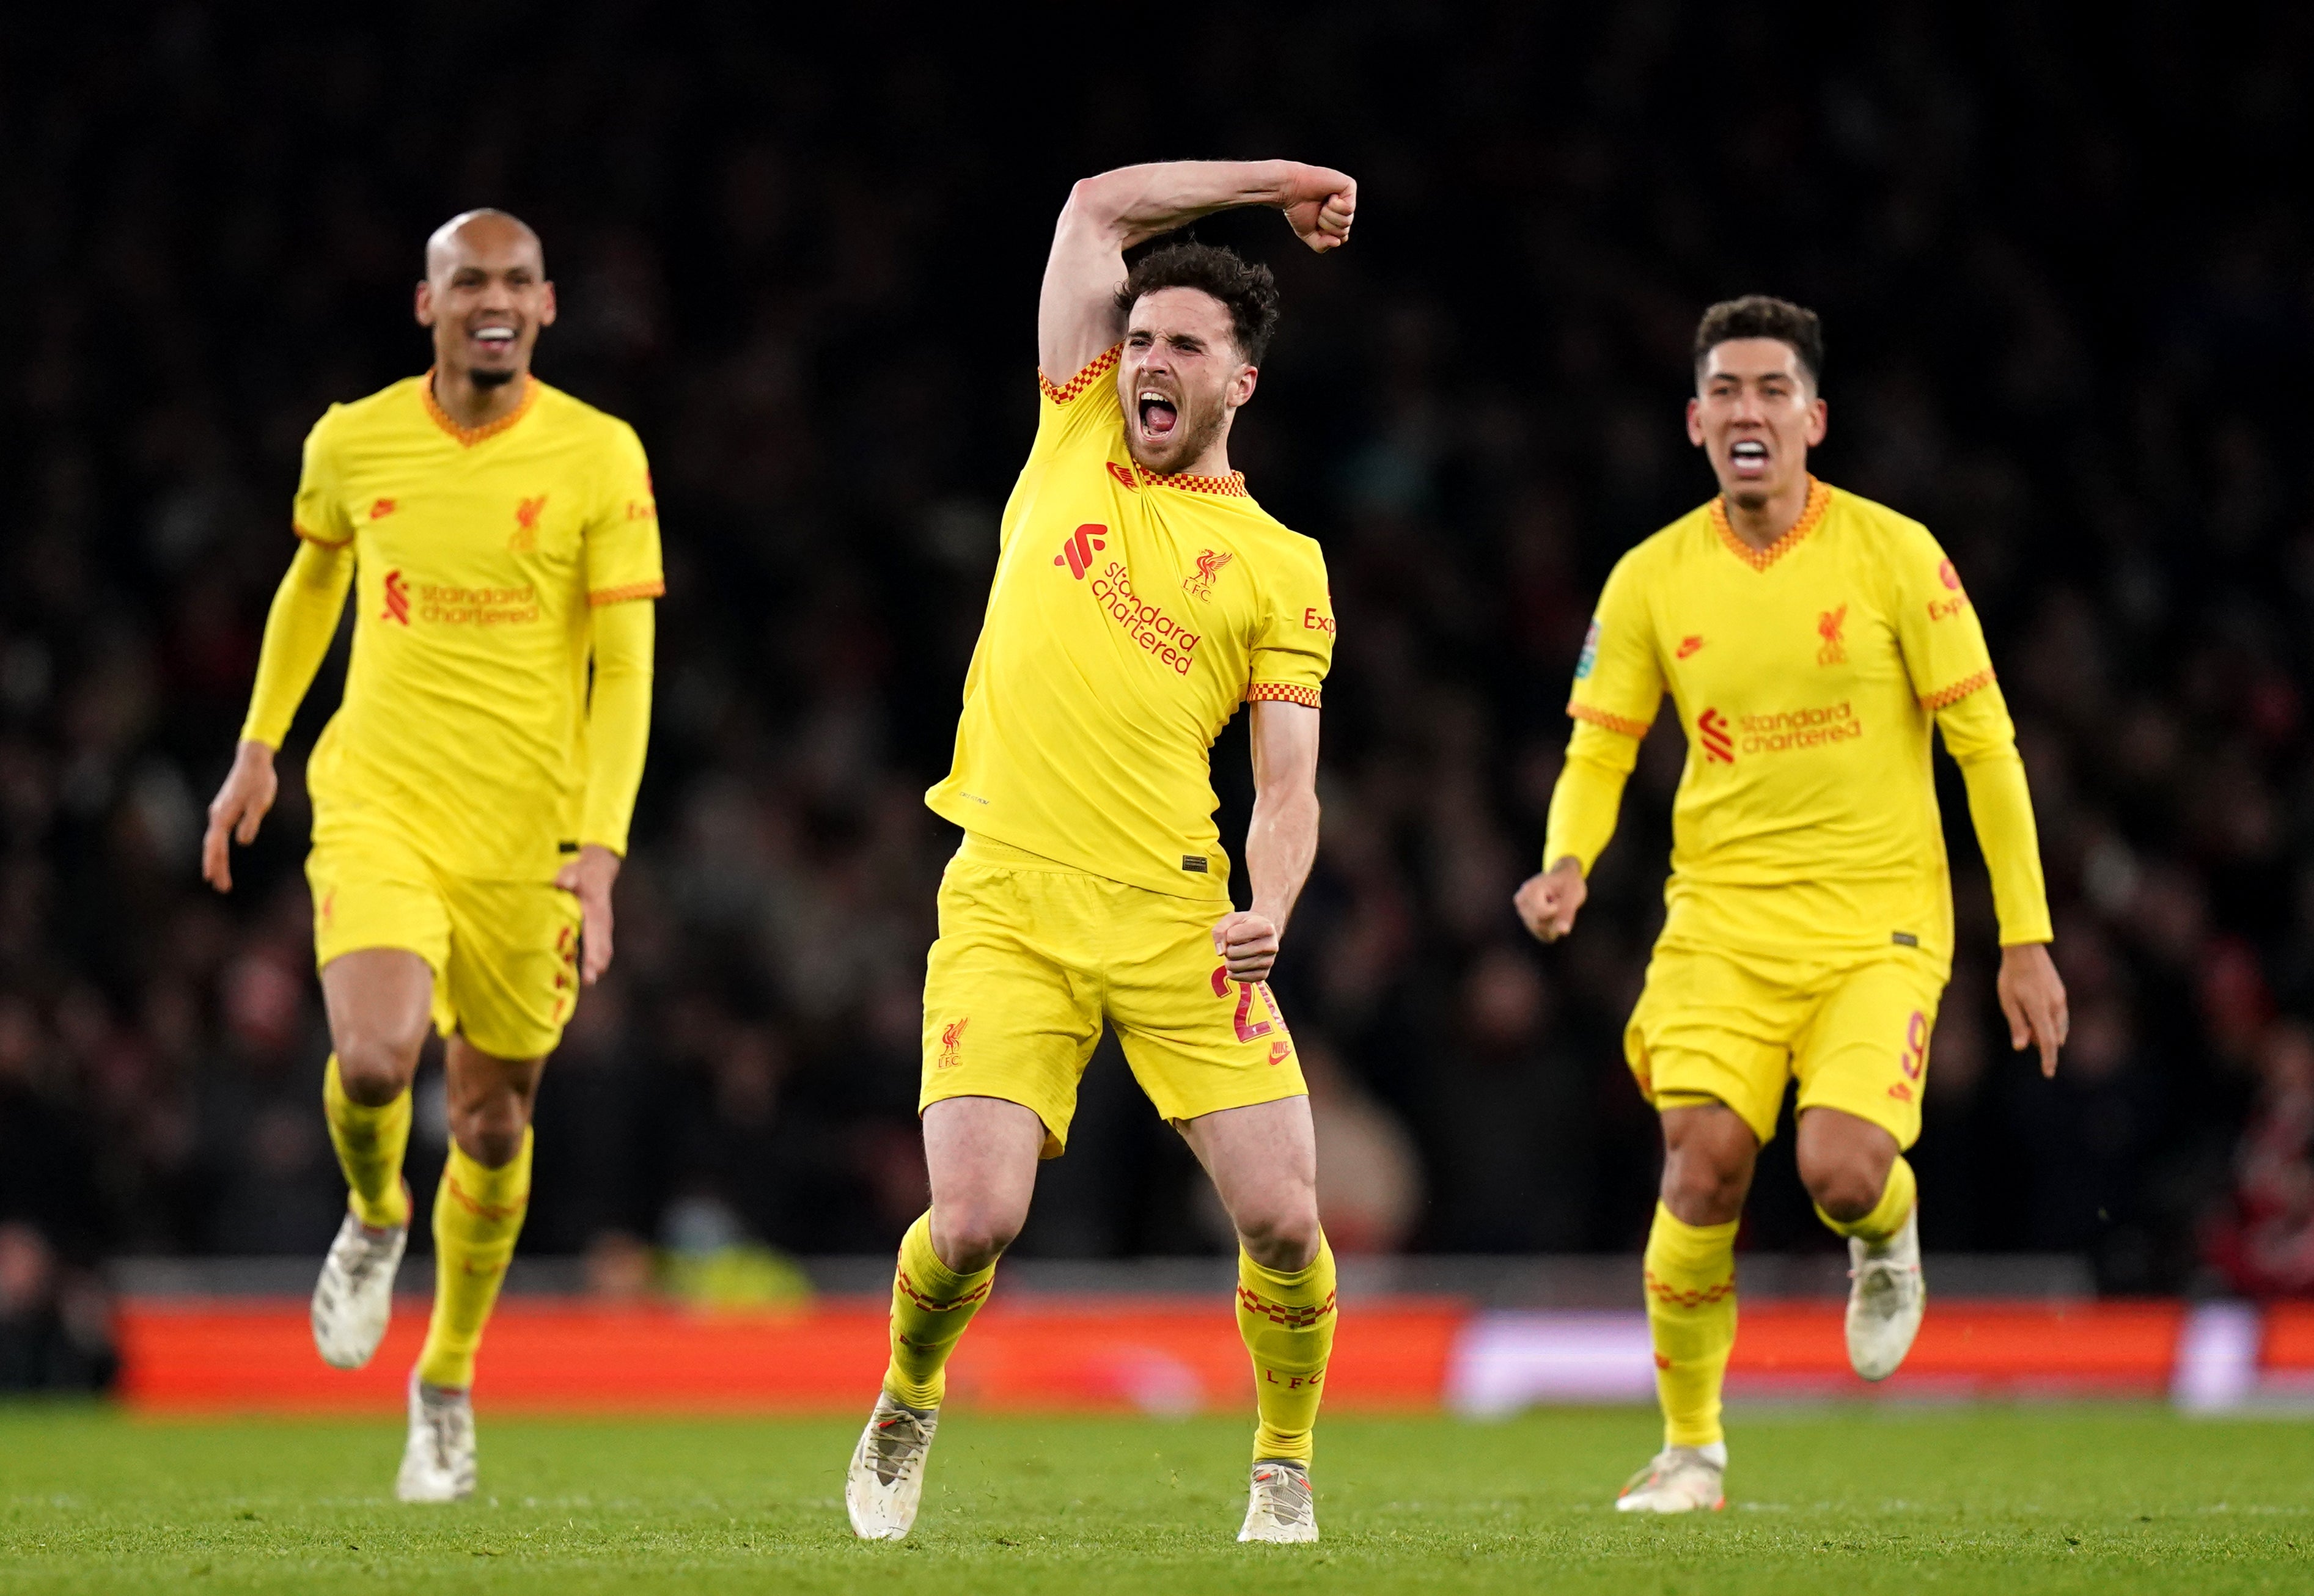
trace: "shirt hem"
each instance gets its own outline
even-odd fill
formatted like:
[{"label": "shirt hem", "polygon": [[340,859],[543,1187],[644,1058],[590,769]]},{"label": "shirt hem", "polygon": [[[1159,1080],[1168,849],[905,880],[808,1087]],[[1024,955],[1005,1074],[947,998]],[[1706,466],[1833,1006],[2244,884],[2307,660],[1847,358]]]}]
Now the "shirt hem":
[{"label": "shirt hem", "polygon": [[1039,847],[1006,830],[987,824],[984,815],[957,813],[937,789],[926,795],[927,808],[963,830],[967,837],[977,835],[1048,861],[1058,869],[1083,874],[1163,895],[1191,901],[1228,902],[1226,870],[1206,877],[1202,883],[1168,882],[1162,885],[1136,872],[1129,873],[1106,865],[1057,856],[1049,845]]}]

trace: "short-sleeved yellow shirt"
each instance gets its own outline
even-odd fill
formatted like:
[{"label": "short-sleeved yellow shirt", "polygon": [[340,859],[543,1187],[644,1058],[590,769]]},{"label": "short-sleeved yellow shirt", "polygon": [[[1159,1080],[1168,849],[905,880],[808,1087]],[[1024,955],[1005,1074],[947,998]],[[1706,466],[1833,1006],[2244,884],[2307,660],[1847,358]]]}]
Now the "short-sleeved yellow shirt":
[{"label": "short-sleeved yellow shirt", "polygon": [[1141,468],[1127,453],[1112,348],[1064,385],[1043,380],[1038,436],[1002,517],[999,563],[966,684],[951,772],[926,794],[932,809],[967,830],[1112,880],[1185,897],[1225,897],[1229,860],[1219,842],[1209,759],[1212,743],[1245,701],[1268,698],[1318,706],[1336,632],[1322,554],[1315,541],[1282,526],[1246,493],[1241,477],[1160,476]]},{"label": "short-sleeved yellow shirt", "polygon": [[1860,497],[1813,481],[1806,511],[1788,533],[1764,551],[1736,538],[1716,498],[1627,552],[1608,579],[1580,658],[1568,712],[1582,722],[1641,736],[1669,692],[1689,741],[1676,805],[1666,941],[1790,953],[1913,946],[1948,959],[1952,939],[1949,876],[1930,762],[1935,712],[1991,685],[1995,678],[1978,618],[1951,562],[1924,526]]},{"label": "short-sleeved yellow shirt", "polygon": [[293,518],[300,537],[357,551],[354,642],[343,700],[318,743],[307,772],[319,831],[334,823],[391,824],[439,869],[467,877],[509,880],[549,879],[577,845],[585,789],[587,675],[595,605],[658,595],[664,581],[656,506],[644,451],[630,426],[531,377],[519,410],[490,428],[462,429],[441,410],[424,375],[328,410],[309,434]]}]

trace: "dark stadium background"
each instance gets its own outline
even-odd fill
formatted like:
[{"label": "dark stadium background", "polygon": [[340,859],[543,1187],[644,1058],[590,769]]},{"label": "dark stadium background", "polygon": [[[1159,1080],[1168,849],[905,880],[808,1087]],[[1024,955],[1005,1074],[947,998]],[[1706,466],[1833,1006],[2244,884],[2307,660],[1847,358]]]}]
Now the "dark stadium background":
[{"label": "dark stadium background", "polygon": [[[1706,302],[1751,289],[1796,296],[1826,316],[1833,427],[1820,473],[1929,522],[1981,605],[2031,770],[2075,1029],[2054,1084],[2009,1055],[1993,1002],[1991,906],[1956,782],[1945,780],[1963,946],[1935,1043],[1920,1166],[1930,1249],[2085,1254],[2107,1292],[2313,1288],[2314,763],[2306,735],[2314,532],[2306,502],[2314,260],[2304,204],[2314,13],[2299,6],[2043,6],[1340,5],[1093,24],[1064,11],[932,31],[885,13],[851,36],[801,37],[773,8],[431,5],[355,19],[327,8],[104,7],[0,21],[0,1321],[23,1327],[92,1299],[106,1257],[321,1253],[341,1206],[318,1105],[325,1040],[311,966],[299,760],[337,696],[334,659],[296,725],[281,804],[225,902],[198,882],[195,842],[243,713],[305,431],[320,411],[425,365],[407,305],[425,233],[457,208],[496,203],[539,226],[563,304],[540,375],[634,422],[653,455],[668,553],[654,731],[610,981],[586,1001],[544,1089],[526,1252],[586,1255],[608,1286],[654,1247],[746,1239],[799,1255],[884,1251],[923,1202],[913,1116],[921,970],[949,832],[919,802],[944,763],[1003,498],[1033,426],[1034,291],[1053,216],[1074,177],[1139,158],[1280,153],[1344,166],[1362,182],[1356,244],[1320,261],[1264,215],[1203,225],[1276,268],[1287,321],[1232,450],[1264,505],[1326,545],[1341,627],[1326,726],[1324,849],[1276,980],[1312,1073],[1337,1245],[1451,1254],[1636,1250],[1647,1222],[1656,1151],[1617,1044],[1656,924],[1680,744],[1667,717],[1647,746],[1578,936],[1548,953],[1523,938],[1507,899],[1534,861],[1588,603],[1617,554],[1711,490],[1680,430],[1689,332]],[[1114,1258],[1221,1247],[1190,1160],[1105,1051],[1020,1254]],[[1744,1244],[1772,1252],[1830,1248],[1789,1172],[1788,1138],[1767,1161]],[[1233,853],[1248,796],[1241,726],[1215,752]],[[423,1201],[439,1165],[439,1108],[422,1119],[411,1174]]]}]

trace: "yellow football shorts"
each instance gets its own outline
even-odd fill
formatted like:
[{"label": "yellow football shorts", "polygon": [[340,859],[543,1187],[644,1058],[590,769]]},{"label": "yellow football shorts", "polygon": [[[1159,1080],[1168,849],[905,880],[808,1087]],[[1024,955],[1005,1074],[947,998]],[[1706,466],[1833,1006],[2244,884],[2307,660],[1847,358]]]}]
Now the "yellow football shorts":
[{"label": "yellow football shorts", "polygon": [[580,913],[575,895],[548,883],[476,879],[435,869],[413,842],[388,826],[340,824],[317,826],[306,869],[313,898],[317,966],[324,966],[344,953],[375,948],[404,948],[424,958],[433,972],[433,1020],[441,1035],[459,1034],[482,1053],[507,1059],[541,1058],[553,1051],[576,1003]]},{"label": "yellow football shorts", "polygon": [[1038,1113],[1047,1132],[1043,1157],[1058,1157],[1064,1150],[1082,1076],[1106,1023],[1115,1027],[1134,1075],[1161,1116],[1177,1123],[1217,1111],[1303,1095],[1306,1089],[1289,1030],[1267,985],[1231,983],[1211,941],[1211,929],[1230,909],[1225,900],[1178,897],[1118,883],[969,833],[945,870],[938,901],[939,935],[930,952],[925,985],[922,1108],[946,1098],[978,1096],[1016,1102]]},{"label": "yellow football shorts", "polygon": [[1648,1102],[1665,1107],[1688,1098],[1717,1099],[1741,1114],[1763,1145],[1772,1139],[1787,1080],[1797,1079],[1797,1108],[1833,1107],[1880,1125],[1907,1149],[1918,1139],[1930,1039],[1947,973],[1942,962],[1914,948],[1896,948],[1859,959],[1813,961],[1695,948],[1657,946],[1625,1036],[1626,1059]]}]

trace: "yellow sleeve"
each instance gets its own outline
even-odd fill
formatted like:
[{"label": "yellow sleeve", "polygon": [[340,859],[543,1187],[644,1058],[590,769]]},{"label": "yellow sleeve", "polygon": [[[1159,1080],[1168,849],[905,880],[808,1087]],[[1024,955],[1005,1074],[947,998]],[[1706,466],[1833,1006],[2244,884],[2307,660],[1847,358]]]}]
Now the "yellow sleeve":
[{"label": "yellow sleeve", "polygon": [[252,699],[241,736],[278,749],[332,640],[354,573],[355,557],[348,545],[331,546],[309,538],[301,542],[269,610]]},{"label": "yellow sleeve", "polygon": [[2026,770],[2015,744],[2014,727],[1998,684],[1990,683],[1937,710],[1937,723],[1963,772],[1972,819],[1991,879],[2002,946],[2048,942],[2053,938]]},{"label": "yellow sleeve", "polygon": [[665,587],[659,525],[647,456],[631,427],[615,422],[604,479],[586,530],[587,584],[590,604],[597,607],[662,595]]},{"label": "yellow sleeve", "polygon": [[1926,709],[1938,713],[1995,682],[1995,676],[1978,616],[1963,586],[1955,567],[1926,528],[1903,521],[1890,543],[1890,574],[1900,648],[1916,695]]},{"label": "yellow sleeve", "polygon": [[1644,736],[1656,716],[1665,688],[1657,654],[1638,550],[1620,560],[1605,585],[1577,661],[1567,713],[1577,720],[1634,739]]},{"label": "yellow sleeve", "polygon": [[1251,649],[1247,701],[1277,700],[1320,707],[1321,684],[1329,669],[1336,631],[1323,555],[1313,542],[1296,545],[1296,557],[1285,561],[1267,593],[1261,622]]},{"label": "yellow sleeve", "polygon": [[332,419],[343,407],[332,404],[309,432],[304,445],[300,479],[293,503],[292,527],[301,540],[331,549],[350,547],[356,533],[351,509],[345,501],[336,469],[335,452],[331,446]]},{"label": "yellow sleeve", "polygon": [[1576,858],[1586,877],[1614,832],[1622,789],[1637,759],[1638,738],[1585,721],[1577,725],[1561,773],[1553,789],[1548,817],[1542,862],[1546,871],[1568,856]]},{"label": "yellow sleeve", "polygon": [[588,712],[587,767],[580,841],[625,855],[631,820],[648,749],[653,673],[655,604],[640,599],[601,605],[593,613],[593,683]]}]

